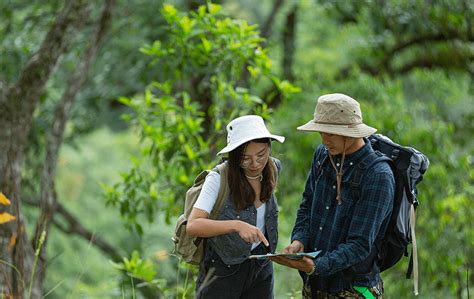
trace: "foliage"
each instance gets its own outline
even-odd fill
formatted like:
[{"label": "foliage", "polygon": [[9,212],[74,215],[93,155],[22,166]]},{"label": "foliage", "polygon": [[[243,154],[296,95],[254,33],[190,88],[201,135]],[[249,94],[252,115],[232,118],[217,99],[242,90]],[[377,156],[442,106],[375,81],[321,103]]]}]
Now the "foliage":
[{"label": "foliage", "polygon": [[13,82],[18,78],[21,68],[18,66],[23,66],[32,54],[36,51],[42,40],[47,29],[54,18],[61,5],[61,1],[53,0],[46,3],[33,3],[23,0],[18,0],[14,1],[2,1],[0,4],[0,37],[0,53],[2,57],[0,61],[0,69],[2,69],[0,76],[0,81],[6,81]]},{"label": "foliage", "polygon": [[322,0],[318,1],[325,7],[327,12],[338,22],[343,24],[354,23],[366,29],[366,35],[357,41],[356,51],[352,53],[354,56],[353,65],[349,66],[359,68],[374,75],[383,74],[391,75],[409,72],[418,67],[431,68],[439,68],[455,70],[468,71],[472,74],[474,70],[474,66],[472,62],[472,43],[474,39],[472,20],[474,16],[474,6],[465,1],[438,1],[433,5],[428,5],[423,1],[404,0],[375,2],[371,1],[351,1]]},{"label": "foliage", "polygon": [[[165,290],[166,282],[164,279],[156,279],[157,272],[156,265],[152,261],[147,259],[145,260],[141,258],[138,251],[133,251],[130,259],[124,257],[123,262],[119,263],[113,263],[113,266],[117,269],[125,272],[129,279],[125,278],[122,284],[130,282],[132,288],[136,287],[138,288],[146,286],[151,287],[157,290],[161,293]],[[138,285],[132,281],[139,281]]]},{"label": "foliage", "polygon": [[[447,67],[439,66],[440,70],[418,66],[406,73],[374,74],[363,69],[364,61],[376,62],[380,57],[371,51],[382,51],[381,57],[388,57],[387,49],[396,44],[396,39],[388,38],[393,34],[403,40],[416,36],[408,27],[397,31],[381,30],[381,24],[372,23],[370,15],[362,12],[376,12],[376,4],[361,7],[361,14],[357,14],[348,9],[353,20],[333,18],[342,15],[335,5],[344,6],[350,2],[326,1],[324,7],[304,3],[305,11],[312,12],[300,14],[300,22],[308,25],[300,28],[300,48],[313,50],[297,57],[297,67],[300,81],[295,82],[306,90],[302,94],[283,103],[271,117],[286,120],[277,124],[277,131],[285,135],[287,139],[280,155],[284,168],[279,185],[280,223],[279,227],[282,238],[290,234],[302,189],[314,149],[320,142],[318,135],[297,132],[293,129],[311,119],[316,99],[321,94],[333,92],[344,92],[361,101],[365,121],[399,143],[413,146],[428,155],[431,165],[420,187],[420,206],[418,211],[417,230],[420,270],[420,289],[422,298],[445,298],[449,297],[466,298],[469,287],[472,293],[474,278],[471,271],[474,256],[469,248],[474,241],[472,237],[472,203],[466,199],[472,197],[474,182],[472,177],[474,128],[472,120],[474,116],[472,77],[468,69],[454,65]],[[404,279],[409,259],[404,259],[397,266],[383,273],[387,298],[412,298],[412,281]],[[295,283],[299,291],[299,278],[276,266],[276,280]],[[397,57],[392,61],[402,64],[424,56],[417,50],[406,47],[405,51],[411,55]],[[420,2],[410,1],[418,10],[406,10],[420,26],[424,23],[423,14]],[[446,9],[447,1],[430,7],[429,10],[456,12],[463,14],[473,10],[452,9],[461,2],[453,2],[450,10]],[[440,42],[426,40],[423,47],[439,46]],[[432,30],[438,30],[442,24],[429,20]],[[458,31],[469,31],[469,27],[453,26]],[[277,293],[289,292],[296,289],[283,287]],[[281,239],[279,243],[282,248],[287,240]],[[353,66],[350,72],[344,73],[348,66]],[[316,19],[320,22],[310,22]]]},{"label": "foliage", "polygon": [[[143,89],[151,79],[159,70],[147,70],[147,63],[138,49],[140,45],[161,37],[161,32],[157,30],[164,21],[151,7],[160,5],[161,1],[141,1],[132,3],[124,0],[117,0],[117,8],[114,13],[110,37],[106,39],[97,59],[91,69],[87,83],[77,96],[64,137],[66,144],[80,145],[74,142],[82,135],[90,133],[104,124],[116,130],[124,130],[128,125],[119,119],[125,108],[115,100],[120,96],[135,94]],[[22,66],[35,51],[64,2],[53,0],[40,3],[31,3],[30,1],[16,0],[14,1],[1,1],[0,6],[0,56],[4,59],[0,59],[0,81],[6,79],[14,82],[17,78]],[[45,135],[51,125],[55,106],[62,94],[65,82],[77,62],[81,52],[91,36],[91,22],[86,19],[83,31],[73,36],[70,51],[63,56],[40,98],[40,104],[35,113],[25,156],[25,166],[22,173],[22,194],[28,198],[34,198],[39,191],[39,175],[43,162],[39,157],[44,157]],[[100,6],[91,5],[92,14],[97,16]]]},{"label": "foliage", "polygon": [[[93,232],[95,238],[101,238],[120,250],[125,256],[129,256],[128,252],[138,249],[141,245],[137,236],[121,228],[121,223],[118,211],[105,209],[101,197],[101,189],[98,182],[111,183],[121,178],[117,172],[124,171],[129,168],[128,157],[137,152],[136,145],[139,139],[129,131],[119,133],[106,128],[102,128],[82,137],[78,137],[77,141],[80,147],[75,147],[68,145],[63,146],[58,164],[57,185],[58,198],[62,200],[62,204],[77,217],[79,217],[83,226]],[[118,298],[120,293],[117,275],[117,270],[110,265],[109,258],[95,247],[76,236],[63,232],[54,226],[49,232],[49,239],[46,248],[49,258],[47,279],[44,286],[45,293],[51,292],[47,298],[94,298],[99,297]],[[27,210],[26,218],[33,219],[37,216],[34,209],[26,206]],[[61,217],[57,217],[54,221],[66,227],[68,226]]]},{"label": "foliage", "polygon": [[[90,244],[52,228],[46,249],[50,258],[45,289],[49,298],[100,296],[118,298],[122,287],[128,297],[146,288],[166,297],[192,295],[195,271],[171,259],[153,259],[157,251],[170,250],[170,227],[163,222],[180,212],[184,192],[197,172],[216,163],[211,158],[224,141],[224,123],[239,114],[258,113],[269,119],[273,130],[287,137],[285,145],[273,148],[273,153],[284,162],[277,193],[280,206],[280,251],[288,242],[313,150],[320,141],[316,134],[296,132],[295,128],[311,118],[317,96],[330,92],[344,92],[361,101],[365,121],[400,143],[414,146],[429,156],[431,165],[420,187],[420,206],[418,210],[417,229],[420,265],[420,298],[466,298],[474,283],[472,245],[474,241],[472,225],[474,122],[472,77],[473,5],[468,1],[434,1],[428,5],[422,1],[359,1],[311,0],[299,1],[297,37],[294,72],[303,92],[285,100],[271,112],[266,106],[266,99],[258,95],[271,84],[288,93],[298,92],[295,86],[274,76],[275,58],[282,54],[279,35],[285,28],[276,28],[265,49],[257,30],[272,5],[271,1],[230,1],[221,6],[211,4],[186,12],[160,1],[119,1],[111,32],[74,107],[60,161],[57,178],[58,197],[95,235],[111,241],[126,257],[117,267],[129,273],[114,280],[115,268]],[[0,81],[15,82],[21,67],[37,48],[64,1],[53,0],[38,2],[17,0],[0,2]],[[53,108],[60,96],[66,78],[90,34],[88,22],[84,31],[75,37],[69,54],[64,56],[40,99],[41,106],[36,112],[23,171],[23,193],[26,198],[37,197],[45,130],[51,122]],[[404,259],[397,266],[383,273],[387,298],[412,298],[411,281],[403,279],[408,261]],[[296,271],[275,265],[276,298],[298,297],[302,282]],[[117,130],[128,126],[116,116],[126,110],[129,114],[125,118],[138,134],[97,130],[104,123]],[[99,200],[98,182],[102,182],[109,205],[119,208],[104,209]],[[35,207],[26,207],[24,218],[29,220],[38,217]],[[126,224],[144,236],[120,229],[119,211]],[[246,21],[232,18],[224,13],[230,6],[233,15],[245,16]],[[135,156],[128,171],[127,154]],[[284,24],[280,14],[275,24]]]},{"label": "foliage", "polygon": [[36,273],[37,269],[37,263],[41,249],[42,249],[44,241],[46,237],[46,232],[44,229],[41,233],[41,235],[38,241],[37,247],[36,247],[34,256],[35,256],[32,273],[31,274],[29,289],[28,293],[28,297],[31,298],[32,288],[34,281],[34,277]]},{"label": "foliage", "polygon": [[[200,6],[195,12],[185,13],[179,12],[174,6],[167,4],[163,5],[162,13],[167,22],[166,30],[168,39],[164,41],[157,41],[142,48],[142,52],[153,58],[154,64],[159,66],[162,71],[161,76],[147,87],[145,94],[131,98],[121,98],[122,103],[132,108],[133,113],[124,117],[139,130],[143,145],[140,156],[135,159],[134,166],[129,173],[122,174],[124,181],[113,186],[104,186],[108,196],[107,203],[118,207],[128,226],[134,228],[139,234],[143,234],[141,214],[145,216],[147,221],[152,222],[158,211],[165,211],[166,220],[182,211],[182,202],[178,199],[183,196],[187,187],[192,184],[194,175],[204,168],[209,168],[208,157],[217,150],[216,144],[222,143],[219,139],[223,134],[223,124],[237,115],[253,112],[266,116],[268,112],[265,104],[259,97],[252,93],[252,89],[261,78],[275,81],[284,94],[299,91],[289,83],[272,76],[270,70],[271,62],[260,45],[261,39],[255,30],[256,26],[249,26],[245,21],[232,19],[223,15],[219,5],[209,3],[207,6]],[[251,77],[249,81],[242,82],[243,72],[246,67]]]},{"label": "foliage", "polygon": [[[472,105],[468,105],[473,99],[467,83],[472,81],[468,76],[448,76],[441,72],[418,71],[409,76],[385,82],[360,74],[342,83],[333,83],[362,102],[365,122],[373,125],[382,133],[402,144],[412,146],[427,154],[432,164],[419,188],[419,197],[420,205],[418,210],[417,233],[420,270],[420,290],[423,297],[430,298],[451,297],[455,294],[465,294],[467,290],[466,280],[472,280],[469,269],[472,262],[472,253],[465,249],[474,242],[472,231],[472,204],[467,199],[473,197],[472,159],[472,142],[466,145],[463,138],[473,135],[472,125],[456,131],[449,115],[463,108],[464,119],[469,119],[474,111]],[[301,190],[315,145],[320,142],[317,134],[295,133],[298,137],[288,138],[281,154],[285,168],[282,174],[279,186],[281,210],[281,218],[294,218],[295,208],[300,198]],[[388,298],[403,296],[405,298],[410,296],[412,284],[410,280],[403,280],[409,259],[403,259],[399,265],[383,273]],[[294,102],[287,102],[273,116],[280,119],[285,115],[289,123],[282,124],[280,130],[286,130],[288,136],[293,128],[311,118],[312,114],[306,113],[306,119],[298,119],[301,114],[297,111],[290,112]],[[315,100],[306,100],[301,103],[301,107],[314,107]],[[417,91],[412,89],[415,86],[431,86]],[[290,279],[286,273],[281,273],[285,280]],[[435,254],[430,248],[436,248]],[[284,229],[284,225],[280,225],[280,229]]]},{"label": "foliage", "polygon": [[132,226],[138,233],[143,234],[140,218],[143,214],[148,222],[153,222],[156,211],[167,211],[168,215],[177,209],[174,204],[176,192],[182,190],[182,185],[190,183],[189,171],[195,171],[205,166],[202,161],[202,157],[207,154],[207,143],[199,135],[203,118],[197,108],[196,103],[191,103],[189,97],[184,93],[183,98],[183,106],[176,104],[176,98],[170,95],[163,95],[157,99],[149,89],[143,98],[137,97],[131,100],[122,98],[122,102],[133,108],[136,114],[134,121],[140,126],[141,139],[146,142],[141,151],[144,158],[135,158],[134,167],[127,173],[122,174],[123,182],[111,187],[105,187],[108,194],[108,204],[119,206],[120,212],[125,219],[127,224]]}]

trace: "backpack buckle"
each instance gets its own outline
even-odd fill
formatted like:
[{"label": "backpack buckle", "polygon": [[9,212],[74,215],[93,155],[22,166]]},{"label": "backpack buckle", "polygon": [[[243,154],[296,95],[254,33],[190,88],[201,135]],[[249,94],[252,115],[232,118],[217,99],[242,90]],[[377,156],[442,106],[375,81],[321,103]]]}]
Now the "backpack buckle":
[{"label": "backpack buckle", "polygon": [[391,159],[393,160],[397,159],[400,153],[400,150],[395,148],[394,148],[391,153]]}]

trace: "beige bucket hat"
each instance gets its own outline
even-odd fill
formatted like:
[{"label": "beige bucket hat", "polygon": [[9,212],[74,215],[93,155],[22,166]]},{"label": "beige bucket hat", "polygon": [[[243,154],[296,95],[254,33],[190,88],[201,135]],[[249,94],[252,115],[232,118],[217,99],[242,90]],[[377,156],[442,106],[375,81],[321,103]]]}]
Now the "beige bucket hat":
[{"label": "beige bucket hat", "polygon": [[235,149],[241,145],[249,141],[257,139],[266,138],[270,138],[278,141],[283,144],[285,137],[277,135],[271,134],[266,127],[263,118],[259,116],[255,115],[246,115],[237,118],[231,121],[226,127],[227,131],[227,146],[217,153],[220,155],[225,154]]},{"label": "beige bucket hat", "polygon": [[303,131],[313,131],[339,135],[357,138],[366,137],[373,134],[378,130],[363,123],[362,113],[358,102],[345,94],[337,93],[319,96],[314,113],[314,118],[306,124],[299,127],[296,129]]}]

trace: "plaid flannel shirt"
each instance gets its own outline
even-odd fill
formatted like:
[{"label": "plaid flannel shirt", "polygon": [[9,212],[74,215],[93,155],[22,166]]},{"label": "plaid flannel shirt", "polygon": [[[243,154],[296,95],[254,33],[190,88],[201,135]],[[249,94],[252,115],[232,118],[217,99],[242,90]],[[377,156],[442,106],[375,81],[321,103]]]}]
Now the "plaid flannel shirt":
[{"label": "plaid flannel shirt", "polygon": [[[323,145],[319,146],[314,154],[312,166],[307,179],[291,240],[300,240],[305,246],[305,251],[322,250],[320,256],[315,260],[316,270],[311,279],[316,288],[330,292],[338,292],[352,289],[352,285],[360,285],[370,287],[377,285],[381,280],[378,268],[355,278],[349,275],[347,270],[365,260],[373,249],[374,241],[385,233],[392,210],[395,182],[390,166],[384,162],[373,165],[364,175],[360,188],[360,198],[356,200],[350,190],[351,177],[359,162],[373,150],[369,142],[365,139],[365,146],[350,155],[346,155],[343,167],[343,174],[341,188],[342,204],[338,205],[336,198],[337,187],[335,171],[327,159],[319,170],[318,163],[320,156],[325,149]],[[333,157],[336,166],[340,167],[341,155]]]}]

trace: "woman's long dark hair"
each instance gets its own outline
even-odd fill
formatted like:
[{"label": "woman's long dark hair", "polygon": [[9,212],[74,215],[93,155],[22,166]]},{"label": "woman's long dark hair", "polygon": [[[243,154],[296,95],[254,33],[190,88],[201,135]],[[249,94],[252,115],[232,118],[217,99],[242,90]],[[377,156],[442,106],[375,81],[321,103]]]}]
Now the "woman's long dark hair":
[{"label": "woman's long dark hair", "polygon": [[[262,143],[268,144],[270,151],[271,144],[271,140],[267,138],[252,140],[242,145],[230,152],[228,162],[229,166],[228,171],[228,181],[231,197],[237,210],[242,210],[248,206],[254,204],[255,196],[256,196],[255,192],[245,176],[244,169],[240,167],[246,147],[249,142]],[[269,157],[265,166],[262,172],[263,177],[262,181],[260,197],[260,201],[265,202],[269,200],[276,187],[276,167],[273,162],[269,152]]]}]

